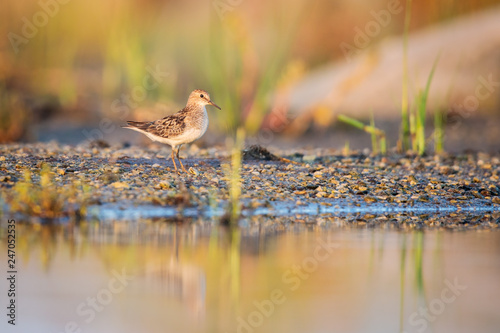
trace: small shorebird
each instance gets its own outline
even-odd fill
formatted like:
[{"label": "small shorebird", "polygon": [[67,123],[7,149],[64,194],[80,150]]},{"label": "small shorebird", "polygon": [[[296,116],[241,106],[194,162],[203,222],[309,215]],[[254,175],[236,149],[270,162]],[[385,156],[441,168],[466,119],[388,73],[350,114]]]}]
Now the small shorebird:
[{"label": "small shorebird", "polygon": [[171,156],[176,173],[178,170],[175,162],[174,153],[177,158],[184,172],[188,173],[184,167],[179,156],[179,150],[183,144],[190,143],[200,138],[207,130],[209,121],[207,112],[205,106],[210,105],[214,106],[220,110],[221,108],[211,101],[209,94],[206,91],[197,89],[192,92],[188,99],[186,107],[174,114],[155,121],[145,122],[127,121],[128,126],[124,126],[124,128],[131,129],[143,133],[152,140],[170,145],[172,148]]}]

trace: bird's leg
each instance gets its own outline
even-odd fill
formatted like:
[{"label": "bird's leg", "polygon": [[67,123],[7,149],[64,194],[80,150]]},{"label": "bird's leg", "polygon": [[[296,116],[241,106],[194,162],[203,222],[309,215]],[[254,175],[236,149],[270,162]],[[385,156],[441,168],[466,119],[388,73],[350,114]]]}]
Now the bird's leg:
[{"label": "bird's leg", "polygon": [[179,162],[184,172],[189,173],[185,168],[182,163],[181,158],[179,156],[180,147],[178,148],[177,149],[176,155]]},{"label": "bird's leg", "polygon": [[175,148],[173,146],[172,149],[171,156],[176,173],[177,171],[177,167],[175,162],[174,153]]},{"label": "bird's leg", "polygon": [[183,146],[181,145],[180,144],[176,151],[176,156],[179,161],[180,159],[180,155],[179,157],[180,148]]}]

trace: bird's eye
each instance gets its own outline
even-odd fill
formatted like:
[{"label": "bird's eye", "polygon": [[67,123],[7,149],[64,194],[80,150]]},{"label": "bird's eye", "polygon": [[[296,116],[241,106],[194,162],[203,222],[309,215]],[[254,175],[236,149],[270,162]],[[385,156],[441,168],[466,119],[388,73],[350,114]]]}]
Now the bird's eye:
[{"label": "bird's eye", "polygon": [[202,94],[199,96],[202,98],[205,96]]}]

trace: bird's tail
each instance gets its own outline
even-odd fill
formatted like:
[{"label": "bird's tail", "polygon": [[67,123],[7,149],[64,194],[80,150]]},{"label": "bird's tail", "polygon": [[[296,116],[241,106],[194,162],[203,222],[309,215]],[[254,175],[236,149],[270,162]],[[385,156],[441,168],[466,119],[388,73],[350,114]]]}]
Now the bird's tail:
[{"label": "bird's tail", "polygon": [[128,126],[121,126],[124,128],[134,129],[145,130],[149,127],[150,123],[151,122],[143,122],[131,121],[127,121]]}]

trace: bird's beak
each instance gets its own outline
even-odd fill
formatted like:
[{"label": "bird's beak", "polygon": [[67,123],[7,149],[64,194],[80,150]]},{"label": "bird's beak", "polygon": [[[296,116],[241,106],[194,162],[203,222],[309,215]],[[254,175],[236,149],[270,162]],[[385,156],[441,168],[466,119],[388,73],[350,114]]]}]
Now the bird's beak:
[{"label": "bird's beak", "polygon": [[222,109],[217,105],[211,101],[208,101],[209,104],[213,106],[214,106],[220,110]]}]

